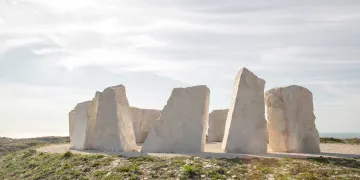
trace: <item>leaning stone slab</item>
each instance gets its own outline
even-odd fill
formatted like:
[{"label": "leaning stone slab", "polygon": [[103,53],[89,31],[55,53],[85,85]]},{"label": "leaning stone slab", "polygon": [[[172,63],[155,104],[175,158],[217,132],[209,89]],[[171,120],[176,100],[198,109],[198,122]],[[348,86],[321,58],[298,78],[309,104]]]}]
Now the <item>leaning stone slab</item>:
[{"label": "leaning stone slab", "polygon": [[149,132],[151,127],[156,121],[160,116],[161,111],[160,110],[148,109],[142,109],[134,107],[131,107],[131,111],[133,124],[136,140],[136,143],[143,143],[148,135]]},{"label": "leaning stone slab", "polygon": [[209,115],[209,119],[208,136],[208,142],[221,142],[223,139],[226,121],[228,113],[228,109],[223,109],[225,110],[216,110],[212,111]]},{"label": "leaning stone slab", "polygon": [[157,120],[154,127],[143,144],[141,152],[168,153],[192,153],[203,152],[205,144],[209,109],[209,99],[210,91],[208,87],[204,86],[193,86],[195,87],[181,88],[175,88],[172,93],[166,105],[162,111],[159,120]]},{"label": "leaning stone slab", "polygon": [[82,150],[85,149],[86,132],[87,128],[88,118],[87,120],[87,115],[89,104],[91,103],[90,101],[86,101],[86,102],[79,103],[75,108],[75,119],[71,135],[71,148],[74,149]]},{"label": "leaning stone slab", "polygon": [[265,100],[267,108],[267,114],[269,137],[269,141],[270,149],[275,152],[312,153],[320,153],[320,141],[319,134],[316,128],[315,121],[316,118],[313,111],[313,97],[311,92],[307,89],[303,87],[293,85],[293,86],[284,87],[272,89],[266,92],[265,96]]},{"label": "leaning stone slab", "polygon": [[265,80],[259,78],[247,69],[243,68],[238,74],[235,80],[231,104],[227,118],[222,146],[222,148],[225,152],[232,153],[267,153],[266,124],[265,116],[264,93]]},{"label": "leaning stone slab", "polygon": [[131,113],[128,101],[126,95],[126,91],[123,85],[111,87],[105,89],[99,97],[97,117],[96,122],[94,134],[94,149],[100,151],[123,152],[130,152],[136,150],[136,145],[134,131],[131,117]]}]

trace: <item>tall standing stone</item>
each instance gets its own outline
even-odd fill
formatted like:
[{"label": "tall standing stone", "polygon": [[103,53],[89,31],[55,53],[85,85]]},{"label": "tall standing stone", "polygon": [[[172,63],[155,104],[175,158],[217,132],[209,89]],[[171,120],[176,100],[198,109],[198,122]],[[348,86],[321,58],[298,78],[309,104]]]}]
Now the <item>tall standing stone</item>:
[{"label": "tall standing stone", "polygon": [[128,101],[126,95],[126,91],[123,85],[106,88],[100,96],[98,104],[98,109],[94,137],[94,148],[101,151],[124,152],[136,151],[136,145],[134,131],[131,117],[131,113]]},{"label": "tall standing stone", "polygon": [[88,121],[87,116],[87,115],[89,104],[91,103],[90,101],[86,101],[86,102],[79,103],[75,108],[75,119],[72,132],[71,135],[71,148],[74,149],[82,150],[85,149],[85,145],[87,126]]},{"label": "tall standing stone", "polygon": [[228,113],[228,109],[223,109],[225,110],[216,110],[212,111],[209,115],[209,119],[208,136],[208,142],[221,142],[223,139],[226,121]]},{"label": "tall standing stone", "polygon": [[76,118],[76,113],[75,108],[73,111],[72,109],[69,113],[69,131],[70,143],[72,140],[71,141],[73,134],[73,132],[74,125]]},{"label": "tall standing stone", "polygon": [[247,69],[243,67],[239,72],[235,80],[231,104],[227,118],[222,146],[222,148],[225,152],[234,153],[267,153],[266,124],[265,116],[264,93],[265,80],[259,78]]},{"label": "tall standing stone", "polygon": [[203,152],[205,144],[209,109],[209,99],[210,91],[208,87],[204,86],[193,86],[195,87],[181,88],[175,88],[172,92],[167,104],[161,112],[161,116],[156,122],[154,127],[146,139],[142,147],[142,152],[183,153],[192,153]]},{"label": "tall standing stone", "polygon": [[131,111],[133,124],[136,140],[137,143],[143,143],[148,135],[149,132],[151,127],[156,121],[160,116],[161,111],[160,110],[148,109],[142,109],[134,107],[131,107]]},{"label": "tall standing stone", "polygon": [[87,149],[94,149],[94,134],[96,122],[98,107],[98,103],[101,93],[102,92],[96,92],[95,96],[90,103],[88,109],[87,114],[87,118],[88,122],[87,123],[86,136],[84,148]]},{"label": "tall standing stone", "polygon": [[275,152],[285,152],[308,153],[320,153],[320,141],[319,134],[316,128],[315,121],[316,118],[314,114],[313,101],[312,93],[307,89],[303,87],[293,85],[293,86],[284,87],[272,89],[266,92],[265,96],[267,109],[267,114],[269,137],[269,141],[270,149]]}]

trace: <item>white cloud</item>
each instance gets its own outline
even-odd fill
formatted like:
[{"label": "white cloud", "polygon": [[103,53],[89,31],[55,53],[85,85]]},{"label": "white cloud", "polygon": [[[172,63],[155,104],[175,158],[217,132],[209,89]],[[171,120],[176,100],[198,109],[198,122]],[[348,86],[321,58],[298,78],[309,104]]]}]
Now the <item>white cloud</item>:
[{"label": "white cloud", "polygon": [[45,55],[49,54],[58,53],[66,52],[66,50],[58,48],[43,48],[41,49],[34,49],[33,52],[34,54],[39,55]]},{"label": "white cloud", "polygon": [[[226,97],[231,95],[232,82],[238,69],[245,66],[267,81],[267,88],[291,84],[298,84],[309,86],[316,96],[316,109],[323,107],[342,107],[342,113],[346,114],[347,100],[358,95],[360,86],[356,86],[359,75],[355,73],[359,71],[360,44],[357,39],[359,30],[359,3],[347,1],[314,1],[291,2],[277,0],[266,2],[255,1],[244,3],[236,0],[220,3],[216,1],[154,1],[150,2],[143,0],[126,1],[108,0],[101,1],[73,0],[54,1],[50,0],[26,0],[22,1],[0,1],[0,53],[22,47],[21,51],[11,52],[7,57],[3,56],[0,63],[0,84],[18,81],[35,85],[8,86],[6,90],[0,88],[3,93],[11,94],[7,100],[11,106],[7,107],[7,111],[16,111],[16,107],[20,107],[29,117],[40,119],[56,118],[50,114],[60,115],[65,120],[68,109],[64,107],[82,100],[84,96],[76,90],[88,84],[98,87],[115,82],[107,80],[128,74],[130,83],[133,76],[161,76],[157,85],[164,83],[174,86],[180,81],[187,84],[207,84],[212,88],[213,108],[228,105]],[[49,84],[56,85],[61,84],[73,88],[53,90]],[[141,94],[145,90],[134,85],[130,91]],[[103,83],[93,84],[92,79],[99,77],[98,81]],[[16,115],[19,122],[27,116]],[[13,114],[3,112],[10,120]],[[325,123],[320,120],[321,127],[326,127]],[[152,102],[143,103],[151,107]],[[30,106],[33,101],[38,106]],[[42,109],[42,104],[50,104]],[[70,78],[74,83],[67,83]],[[19,63],[26,64],[20,67]]]}]

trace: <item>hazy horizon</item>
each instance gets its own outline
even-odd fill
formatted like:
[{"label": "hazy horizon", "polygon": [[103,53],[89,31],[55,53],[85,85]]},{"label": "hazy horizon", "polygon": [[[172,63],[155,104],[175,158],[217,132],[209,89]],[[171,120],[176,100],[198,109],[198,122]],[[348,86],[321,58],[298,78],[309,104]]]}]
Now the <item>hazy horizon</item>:
[{"label": "hazy horizon", "polygon": [[21,135],[40,134],[68,134],[68,112],[74,108],[77,103],[93,99],[96,91],[101,91],[106,87],[121,84],[126,86],[127,96],[131,106],[142,108],[162,109],[166,102],[173,88],[205,84],[211,89],[210,110],[229,108],[234,78],[241,67],[246,67],[260,77],[266,80],[266,89],[295,84],[308,88],[313,94],[317,129],[321,132],[360,132],[360,118],[358,102],[360,101],[360,1],[348,0],[288,1],[282,0],[249,2],[233,0],[218,1],[212,0],[201,1],[179,0],[172,1],[160,0],[149,2],[145,0],[122,1],[68,0],[57,1],[41,0],[0,0],[0,91],[2,102],[0,106],[0,136],[7,134]]}]

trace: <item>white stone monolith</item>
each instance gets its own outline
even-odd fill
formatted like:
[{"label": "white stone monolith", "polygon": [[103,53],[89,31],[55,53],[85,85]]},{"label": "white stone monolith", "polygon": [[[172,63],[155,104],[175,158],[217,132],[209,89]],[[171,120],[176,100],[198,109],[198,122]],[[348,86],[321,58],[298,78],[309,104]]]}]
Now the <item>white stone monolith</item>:
[{"label": "white stone monolith", "polygon": [[132,120],[131,117],[131,112],[128,100],[127,100],[125,87],[122,85],[111,87],[105,89],[100,96],[98,104],[98,109],[96,122],[94,136],[94,149],[100,151],[123,152],[130,152],[136,150],[136,144]]},{"label": "white stone monolith", "polygon": [[72,109],[69,113],[69,131],[70,143],[72,138],[73,132],[73,130],[76,117],[76,113],[75,108],[73,111]]},{"label": "white stone monolith", "polygon": [[222,148],[225,152],[232,153],[267,153],[267,142],[265,113],[264,92],[265,81],[259,78],[254,74],[245,68],[242,68],[237,75],[235,80],[232,98],[226,122],[224,136],[222,144]]},{"label": "white stone monolith", "polygon": [[203,152],[205,144],[209,109],[209,99],[210,91],[208,87],[204,86],[193,86],[195,87],[181,88],[175,88],[172,92],[167,104],[161,112],[160,118],[156,121],[155,125],[144,142],[141,152],[170,153],[194,153]]},{"label": "white stone monolith", "polygon": [[75,119],[71,135],[71,148],[74,149],[82,150],[85,149],[85,145],[86,135],[87,125],[88,121],[87,116],[88,108],[91,102],[92,101],[87,101],[85,102],[79,103],[75,108]]},{"label": "white stone monolith", "polygon": [[151,127],[156,121],[160,116],[161,111],[160,110],[148,109],[142,109],[134,107],[131,107],[132,121],[133,121],[134,131],[137,143],[143,143],[148,135],[149,132]]},{"label": "white stone monolith", "polygon": [[209,115],[208,136],[208,142],[221,142],[223,139],[226,121],[228,113],[228,109],[223,109],[225,110],[216,110],[212,111]]},{"label": "white stone monolith", "polygon": [[272,89],[266,92],[265,96],[265,100],[267,108],[267,114],[269,137],[269,145],[271,150],[275,152],[312,153],[320,153],[320,141],[319,134],[316,128],[315,121],[316,118],[314,114],[313,101],[312,93],[307,88],[294,85],[292,86],[284,87]]},{"label": "white stone monolith", "polygon": [[98,107],[98,103],[101,93],[102,92],[97,92],[96,91],[95,96],[90,103],[88,108],[87,115],[87,125],[85,142],[84,149],[85,149],[89,150],[94,149],[94,134],[96,122]]}]

